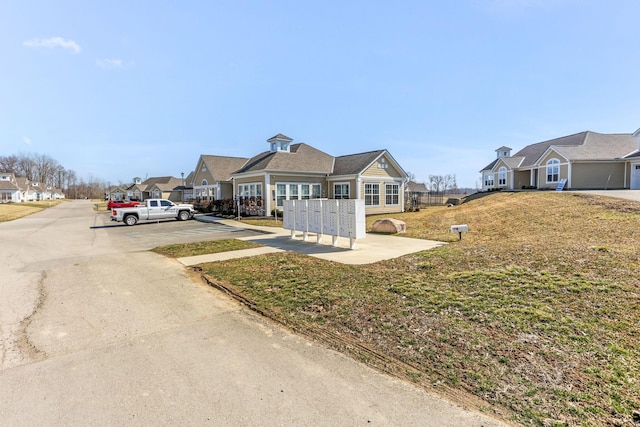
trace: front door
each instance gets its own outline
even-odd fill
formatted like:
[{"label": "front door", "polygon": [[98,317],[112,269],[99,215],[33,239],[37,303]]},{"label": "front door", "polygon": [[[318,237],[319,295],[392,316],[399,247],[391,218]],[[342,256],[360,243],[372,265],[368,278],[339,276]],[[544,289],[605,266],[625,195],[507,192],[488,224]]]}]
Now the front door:
[{"label": "front door", "polygon": [[632,163],[631,166],[630,187],[632,189],[640,189],[640,163]]}]

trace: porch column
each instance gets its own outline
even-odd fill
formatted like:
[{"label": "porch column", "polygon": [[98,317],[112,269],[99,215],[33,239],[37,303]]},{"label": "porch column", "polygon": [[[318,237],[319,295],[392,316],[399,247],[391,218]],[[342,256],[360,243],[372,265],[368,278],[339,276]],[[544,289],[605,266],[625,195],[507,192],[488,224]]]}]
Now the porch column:
[{"label": "porch column", "polygon": [[270,183],[270,174],[266,172],[264,180],[263,197],[263,203],[265,210],[265,216],[269,216],[271,211],[272,201],[272,197]]}]

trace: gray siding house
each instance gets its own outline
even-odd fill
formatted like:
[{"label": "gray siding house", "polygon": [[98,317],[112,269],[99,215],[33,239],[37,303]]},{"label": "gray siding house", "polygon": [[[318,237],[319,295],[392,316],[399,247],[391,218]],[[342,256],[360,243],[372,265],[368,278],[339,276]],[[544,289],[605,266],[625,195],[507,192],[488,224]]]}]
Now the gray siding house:
[{"label": "gray siding house", "polygon": [[554,189],[562,182],[567,189],[640,189],[640,129],[632,134],[604,134],[588,131],[528,145],[511,156],[511,148],[503,146],[496,150],[497,158],[482,169],[482,191],[489,191],[500,189],[512,190],[529,188],[546,189]]}]

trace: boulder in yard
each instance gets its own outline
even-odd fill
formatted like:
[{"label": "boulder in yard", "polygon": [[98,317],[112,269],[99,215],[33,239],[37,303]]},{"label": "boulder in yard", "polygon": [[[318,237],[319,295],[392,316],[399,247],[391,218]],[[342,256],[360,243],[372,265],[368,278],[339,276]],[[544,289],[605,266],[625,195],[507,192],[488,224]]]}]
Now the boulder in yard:
[{"label": "boulder in yard", "polygon": [[405,222],[398,220],[390,218],[384,218],[386,219],[376,220],[372,226],[372,232],[383,233],[388,233],[393,234],[406,232],[406,226]]}]

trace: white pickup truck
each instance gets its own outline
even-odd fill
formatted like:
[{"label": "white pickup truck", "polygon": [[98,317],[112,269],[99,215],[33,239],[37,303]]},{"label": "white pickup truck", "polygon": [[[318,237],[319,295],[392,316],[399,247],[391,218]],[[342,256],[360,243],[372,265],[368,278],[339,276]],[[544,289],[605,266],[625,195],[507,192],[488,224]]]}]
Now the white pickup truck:
[{"label": "white pickup truck", "polygon": [[113,208],[111,214],[111,221],[123,222],[127,225],[131,226],[136,224],[140,220],[157,220],[162,219],[175,218],[182,221],[187,220],[192,218],[195,212],[192,204],[176,204],[170,200],[160,199],[147,199],[144,204],[135,207],[121,208]]}]

